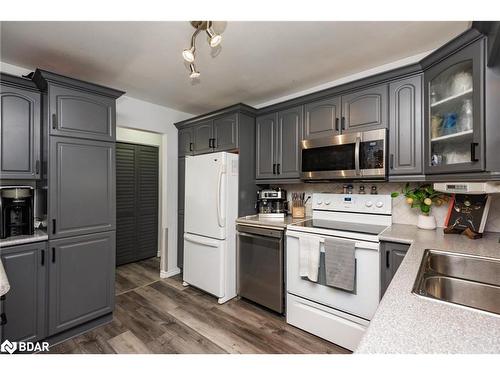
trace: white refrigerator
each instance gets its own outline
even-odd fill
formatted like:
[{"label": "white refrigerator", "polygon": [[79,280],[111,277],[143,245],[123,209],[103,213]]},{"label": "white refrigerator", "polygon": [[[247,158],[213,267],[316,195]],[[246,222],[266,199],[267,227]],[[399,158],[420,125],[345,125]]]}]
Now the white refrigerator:
[{"label": "white refrigerator", "polygon": [[218,302],[222,304],[236,296],[236,263],[235,222],[238,212],[238,155],[224,152],[186,157],[185,184],[185,212],[184,247],[183,280],[185,285],[191,285],[218,297]]}]

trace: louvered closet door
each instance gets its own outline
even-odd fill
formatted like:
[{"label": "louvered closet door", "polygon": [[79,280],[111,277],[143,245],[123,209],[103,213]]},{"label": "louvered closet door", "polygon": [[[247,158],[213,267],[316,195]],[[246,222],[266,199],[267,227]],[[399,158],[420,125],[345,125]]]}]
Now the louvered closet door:
[{"label": "louvered closet door", "polygon": [[116,143],[116,172],[117,194],[116,198],[117,210],[117,231],[116,236],[117,254],[116,259],[117,265],[128,263],[155,256],[157,255],[158,245],[158,148],[154,147],[124,143]]}]

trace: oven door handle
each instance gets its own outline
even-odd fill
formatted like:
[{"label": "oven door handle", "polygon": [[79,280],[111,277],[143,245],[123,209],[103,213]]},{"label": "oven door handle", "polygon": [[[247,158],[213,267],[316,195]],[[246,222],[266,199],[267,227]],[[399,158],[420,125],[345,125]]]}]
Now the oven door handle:
[{"label": "oven door handle", "polygon": [[[374,250],[379,251],[379,243],[363,241],[356,241],[354,244],[356,249],[363,249]],[[293,233],[289,230],[286,232],[286,236],[295,238],[300,239],[301,235]],[[324,238],[320,237],[320,243],[324,244],[325,240]],[[344,240],[349,240],[348,238],[344,238],[338,237],[339,239]],[[324,249],[323,251],[320,252],[324,252]]]},{"label": "oven door handle", "polygon": [[360,149],[361,137],[359,136],[356,137],[355,146],[355,167],[356,175],[359,176],[361,175],[360,166]]}]

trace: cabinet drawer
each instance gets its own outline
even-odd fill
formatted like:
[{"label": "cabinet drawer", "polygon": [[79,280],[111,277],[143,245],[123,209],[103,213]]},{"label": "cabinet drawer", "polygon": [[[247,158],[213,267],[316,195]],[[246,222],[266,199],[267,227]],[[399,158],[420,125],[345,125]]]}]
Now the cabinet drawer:
[{"label": "cabinet drawer", "polygon": [[61,135],[80,138],[109,141],[115,140],[115,100],[111,98],[91,93],[81,90],[73,89],[60,86],[51,83],[48,90],[49,102],[49,127],[51,135]]}]

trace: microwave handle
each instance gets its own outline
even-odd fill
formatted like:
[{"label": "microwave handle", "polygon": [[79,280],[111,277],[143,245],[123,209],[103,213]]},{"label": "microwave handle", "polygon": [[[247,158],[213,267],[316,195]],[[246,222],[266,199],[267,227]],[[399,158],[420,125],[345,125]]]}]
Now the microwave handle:
[{"label": "microwave handle", "polygon": [[358,135],[358,137],[356,137],[355,148],[355,168],[356,174],[358,177],[361,173],[360,168],[360,147],[361,139]]}]

